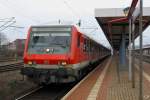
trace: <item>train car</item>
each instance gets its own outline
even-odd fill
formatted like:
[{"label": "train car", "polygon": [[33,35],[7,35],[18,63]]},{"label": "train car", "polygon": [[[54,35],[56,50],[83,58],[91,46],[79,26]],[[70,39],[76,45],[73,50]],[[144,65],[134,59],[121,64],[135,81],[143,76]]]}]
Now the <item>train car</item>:
[{"label": "train car", "polygon": [[53,25],[49,26],[33,26],[29,29],[24,52],[24,68],[21,69],[21,73],[26,76],[33,81],[39,84],[44,83],[44,84],[57,83],[63,83],[74,82],[78,80],[83,76],[84,72],[84,70],[89,68],[88,65],[93,63],[109,55],[110,55],[110,50],[103,46],[99,44],[85,35],[81,32],[80,32],[79,28],[73,25]]}]

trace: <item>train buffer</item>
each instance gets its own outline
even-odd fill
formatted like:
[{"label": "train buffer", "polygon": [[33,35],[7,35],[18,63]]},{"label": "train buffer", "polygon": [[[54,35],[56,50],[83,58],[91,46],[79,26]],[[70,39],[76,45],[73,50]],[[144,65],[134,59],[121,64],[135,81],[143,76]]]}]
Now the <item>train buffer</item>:
[{"label": "train buffer", "polygon": [[[69,92],[61,99],[64,100],[138,100],[139,94],[139,71],[137,62],[136,60],[135,67],[135,88],[132,87],[132,83],[128,78],[128,66],[127,69],[119,69],[118,58],[117,56],[114,56],[107,59],[95,69],[80,82]],[[143,74],[144,78],[143,85],[143,100],[150,100],[150,72],[148,66],[150,66],[150,64],[145,62],[143,64],[144,71]]]}]

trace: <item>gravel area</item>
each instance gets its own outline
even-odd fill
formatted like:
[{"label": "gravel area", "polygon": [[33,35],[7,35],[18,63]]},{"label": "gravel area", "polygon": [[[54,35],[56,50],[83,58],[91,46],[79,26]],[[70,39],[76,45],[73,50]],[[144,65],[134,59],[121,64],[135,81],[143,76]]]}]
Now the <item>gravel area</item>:
[{"label": "gravel area", "polygon": [[37,86],[35,84],[28,81],[26,77],[25,76],[23,81],[23,77],[20,73],[20,71],[10,71],[8,72],[0,73],[0,100],[14,100],[15,96],[19,95],[19,94],[23,93],[23,92],[35,87]]}]

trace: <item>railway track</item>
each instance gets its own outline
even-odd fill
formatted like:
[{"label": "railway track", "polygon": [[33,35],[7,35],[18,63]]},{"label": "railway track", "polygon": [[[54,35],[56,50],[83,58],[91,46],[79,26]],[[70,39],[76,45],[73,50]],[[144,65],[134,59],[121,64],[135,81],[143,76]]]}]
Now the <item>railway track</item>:
[{"label": "railway track", "polygon": [[[150,63],[150,55],[143,55],[143,61]],[[139,58],[139,54],[135,54],[136,57]]]},{"label": "railway track", "polygon": [[0,59],[0,62],[4,62],[15,61],[17,59]]},{"label": "railway track", "polygon": [[54,84],[56,85],[51,85],[43,87],[39,87],[28,92],[14,99],[17,100],[60,100],[68,91],[69,93],[69,90],[76,84],[70,83],[66,83],[68,84],[58,84],[60,85],[56,84],[58,85]]},{"label": "railway track", "polygon": [[17,62],[19,63],[15,63],[6,65],[0,65],[0,72],[4,72],[16,70],[21,69],[23,66],[23,62]]},{"label": "railway track", "polygon": [[0,62],[10,62],[11,61],[22,60],[22,57],[17,58],[13,57],[4,57],[0,56]]},{"label": "railway track", "polygon": [[143,55],[143,60],[149,63],[150,63],[150,55]]},{"label": "railway track", "polygon": [[[22,93],[22,95],[18,96],[15,98],[13,99],[16,100],[61,100],[61,98],[69,92],[77,83],[81,81],[84,77],[82,77],[80,81],[74,83],[58,84],[51,84],[48,86],[43,87],[39,87],[35,89],[33,89],[25,93]],[[99,62],[97,62],[91,66],[95,66],[95,67],[92,67],[94,68],[90,70],[92,70],[104,60],[104,59],[102,60]],[[85,76],[89,74],[87,72],[87,74]]]},{"label": "railway track", "polygon": [[[26,93],[25,93],[22,95],[14,99],[17,100],[61,100],[61,98],[71,90],[77,83],[81,81],[84,77],[82,77],[81,80],[75,83],[59,84],[52,84],[48,86],[42,87],[43,88],[39,87],[41,88],[34,89]],[[96,62],[98,63],[96,63],[92,65],[96,67],[96,66],[100,63]],[[87,72],[87,74],[85,76],[89,74]]]}]

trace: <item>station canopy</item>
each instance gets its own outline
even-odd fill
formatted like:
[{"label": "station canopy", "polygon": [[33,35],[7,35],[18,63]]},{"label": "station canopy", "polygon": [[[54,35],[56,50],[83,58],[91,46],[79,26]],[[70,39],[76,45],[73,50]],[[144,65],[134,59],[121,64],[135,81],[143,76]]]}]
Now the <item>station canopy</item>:
[{"label": "station canopy", "polygon": [[[113,48],[113,49],[118,50],[119,50],[122,38],[122,34],[124,33],[126,40],[126,47],[128,46],[129,42],[129,23],[128,21],[124,22],[116,22],[111,24],[111,26],[108,25],[108,22],[113,20],[121,18],[125,18],[126,17],[123,11],[124,8],[96,8],[95,11],[95,17],[97,21],[101,27],[106,37]],[[143,31],[147,28],[150,23],[150,7],[144,7],[143,10]],[[135,39],[139,34],[139,22],[138,17],[135,22],[135,29],[134,33],[135,35]],[[111,28],[111,33],[110,31]]]}]

